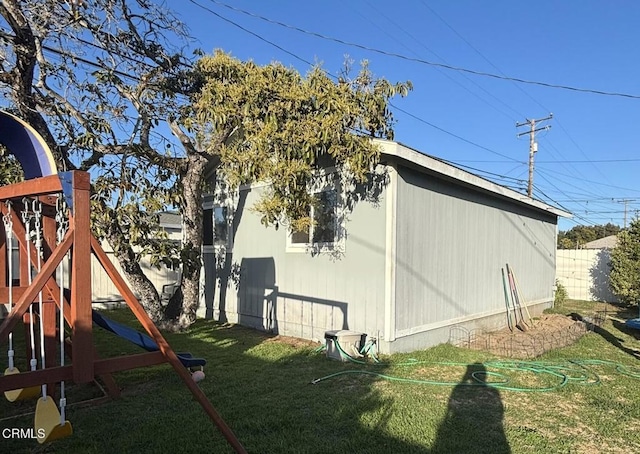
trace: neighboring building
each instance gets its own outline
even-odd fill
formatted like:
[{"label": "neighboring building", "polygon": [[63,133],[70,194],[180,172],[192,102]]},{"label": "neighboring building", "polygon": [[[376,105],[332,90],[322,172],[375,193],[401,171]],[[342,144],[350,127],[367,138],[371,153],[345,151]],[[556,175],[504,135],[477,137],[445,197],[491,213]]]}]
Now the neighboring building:
[{"label": "neighboring building", "polygon": [[617,235],[612,235],[605,237],[586,243],[582,245],[581,249],[614,249],[617,245]]},{"label": "neighboring building", "polygon": [[[162,298],[168,298],[180,281],[180,270],[170,268],[164,265],[157,267],[152,265],[149,258],[143,256],[140,261],[140,265],[146,275],[154,285]],[[92,302],[97,303],[108,303],[119,302],[124,300],[112,282],[95,257],[92,257]],[[182,219],[180,214],[172,212],[160,212],[158,225],[167,235],[167,239],[179,243],[182,239]],[[105,240],[102,245],[105,251],[120,273],[125,276],[110,246]]]},{"label": "neighboring building", "polygon": [[217,205],[212,195],[206,199],[204,293],[200,315],[301,338],[322,340],[326,330],[350,329],[377,338],[382,353],[416,350],[449,341],[451,327],[492,330],[507,326],[502,270],[508,263],[513,269],[530,312],[535,315],[553,304],[557,218],[568,213],[472,174],[395,142],[377,140],[383,151],[376,184],[368,188],[367,196],[350,197],[329,173],[315,189],[322,204],[310,213],[317,223],[309,232],[289,232],[285,226],[265,228],[260,222],[260,217],[249,209],[269,186],[260,184],[240,188],[239,195]]}]

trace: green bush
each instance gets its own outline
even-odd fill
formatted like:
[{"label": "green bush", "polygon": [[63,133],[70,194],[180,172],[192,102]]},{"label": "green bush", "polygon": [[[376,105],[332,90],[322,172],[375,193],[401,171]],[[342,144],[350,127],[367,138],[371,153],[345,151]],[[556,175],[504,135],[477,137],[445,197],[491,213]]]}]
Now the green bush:
[{"label": "green bush", "polygon": [[556,289],[554,299],[554,306],[556,307],[560,307],[564,303],[567,298],[568,294],[566,289],[562,283],[558,280],[556,278],[555,285],[556,285]]},{"label": "green bush", "polygon": [[610,285],[611,289],[621,302],[627,304],[637,304],[640,298],[640,220],[635,219],[627,229],[618,234],[618,239],[617,246],[611,251],[610,262],[611,269],[610,276]]}]

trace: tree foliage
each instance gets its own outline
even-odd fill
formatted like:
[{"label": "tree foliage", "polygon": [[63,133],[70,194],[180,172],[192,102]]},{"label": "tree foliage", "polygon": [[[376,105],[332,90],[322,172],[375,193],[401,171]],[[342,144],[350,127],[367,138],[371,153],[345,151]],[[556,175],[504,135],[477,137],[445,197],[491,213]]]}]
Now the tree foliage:
[{"label": "tree foliage", "polygon": [[192,97],[193,103],[185,117],[185,128],[194,133],[206,152],[219,160],[219,172],[232,187],[251,181],[266,181],[271,184],[268,193],[255,208],[262,216],[263,224],[296,223],[308,222],[309,207],[315,198],[308,190],[308,185],[321,162],[335,166],[349,173],[355,182],[364,182],[376,163],[380,152],[369,138],[374,137],[393,138],[393,120],[387,101],[395,95],[405,96],[412,87],[410,82],[393,84],[386,80],[374,78],[366,61],[352,80],[349,66],[335,82],[320,66],[313,67],[306,76],[278,63],[259,66],[250,61],[242,62],[221,51],[199,59],[194,72],[197,88]]},{"label": "tree foliage", "polygon": [[[279,64],[259,66],[251,62],[241,62],[221,52],[201,58],[194,66],[184,52],[189,37],[179,21],[160,4],[149,0],[93,0],[71,10],[69,2],[0,0],[0,89],[6,104],[43,136],[53,151],[60,170],[90,170],[93,177],[92,217],[94,232],[109,242],[130,283],[135,287],[151,317],[158,322],[165,316],[157,292],[139,265],[140,253],[151,254],[155,261],[179,259],[182,264],[182,311],[176,326],[185,327],[194,321],[199,295],[202,235],[202,197],[206,174],[213,172],[232,185],[255,180],[272,181],[270,194],[257,207],[265,224],[309,223],[308,214],[313,197],[305,191],[320,161],[339,167],[355,181],[363,181],[379,155],[367,137],[393,137],[393,119],[387,105],[390,97],[410,91],[410,83],[395,84],[373,77],[366,64],[352,80],[347,69],[336,82],[317,67],[304,76]],[[157,237],[157,212],[175,206],[183,216],[185,241],[179,251]],[[173,140],[166,137],[167,126],[183,147],[169,147]]]},{"label": "tree foliage", "polygon": [[609,236],[618,234],[621,229],[620,227],[611,223],[604,225],[585,226],[579,225],[567,231],[562,231],[558,232],[557,245],[558,249],[572,249],[577,248],[589,242]]},{"label": "tree foliage", "polygon": [[180,23],[166,9],[149,0],[95,0],[80,3],[51,0],[27,1],[1,0],[0,8],[0,91],[3,95],[4,105],[35,128],[53,150],[59,170],[89,170],[94,178],[92,215],[95,232],[109,241],[129,281],[135,286],[152,318],[158,320],[162,315],[157,293],[138,265],[138,253],[132,247],[155,251],[150,245],[158,243],[156,209],[175,200],[172,164],[184,157],[167,155],[166,142],[158,127],[175,107],[175,98],[167,96],[161,81],[169,74],[175,74],[187,64],[182,51],[187,42],[186,34]]},{"label": "tree foliage", "polygon": [[611,271],[610,274],[610,285],[613,292],[619,298],[621,302],[629,304],[638,304],[640,301],[640,220],[636,220],[632,221],[628,229],[622,230],[618,235],[618,242],[616,247],[612,250],[610,260]]}]

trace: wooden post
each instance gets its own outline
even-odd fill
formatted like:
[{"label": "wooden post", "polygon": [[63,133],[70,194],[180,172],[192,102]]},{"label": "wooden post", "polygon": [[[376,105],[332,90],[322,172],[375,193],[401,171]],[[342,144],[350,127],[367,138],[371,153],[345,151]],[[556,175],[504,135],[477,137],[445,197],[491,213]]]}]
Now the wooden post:
[{"label": "wooden post", "polygon": [[73,362],[74,382],[79,383],[88,383],[94,380],[91,292],[91,241],[90,218],[90,187],[89,174],[85,172],[72,172],[73,208],[73,215],[71,219],[74,227],[73,258],[71,273],[71,309],[72,335],[74,346],[74,358]]}]

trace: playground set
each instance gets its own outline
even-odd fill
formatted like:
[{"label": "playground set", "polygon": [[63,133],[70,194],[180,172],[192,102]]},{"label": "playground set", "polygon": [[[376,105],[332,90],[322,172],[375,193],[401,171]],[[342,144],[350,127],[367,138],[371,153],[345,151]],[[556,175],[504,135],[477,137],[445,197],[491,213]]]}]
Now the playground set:
[{"label": "playground set", "polygon": [[[241,453],[247,452],[196,383],[204,377],[202,370],[206,361],[186,353],[175,353],[161,334],[91,232],[90,225],[90,178],[88,173],[80,171],[57,172],[53,155],[42,138],[29,124],[8,113],[0,111],[0,141],[19,161],[24,171],[25,181],[0,187],[0,210],[4,226],[0,231],[0,304],[6,304],[8,313],[0,326],[0,344],[8,344],[8,365],[0,379],[0,390],[9,401],[37,399],[33,432],[41,444],[72,435],[73,429],[66,416],[65,382],[91,383],[98,377],[103,381],[110,397],[119,397],[119,390],[111,374],[116,372],[165,363],[169,363],[235,451]],[[94,255],[146,332],[142,333],[108,318],[92,309],[91,293],[92,255]],[[105,359],[98,358],[93,342],[93,328],[94,324],[143,348],[145,353]],[[24,322],[29,371],[20,371],[16,367],[13,330],[19,322]]]}]

